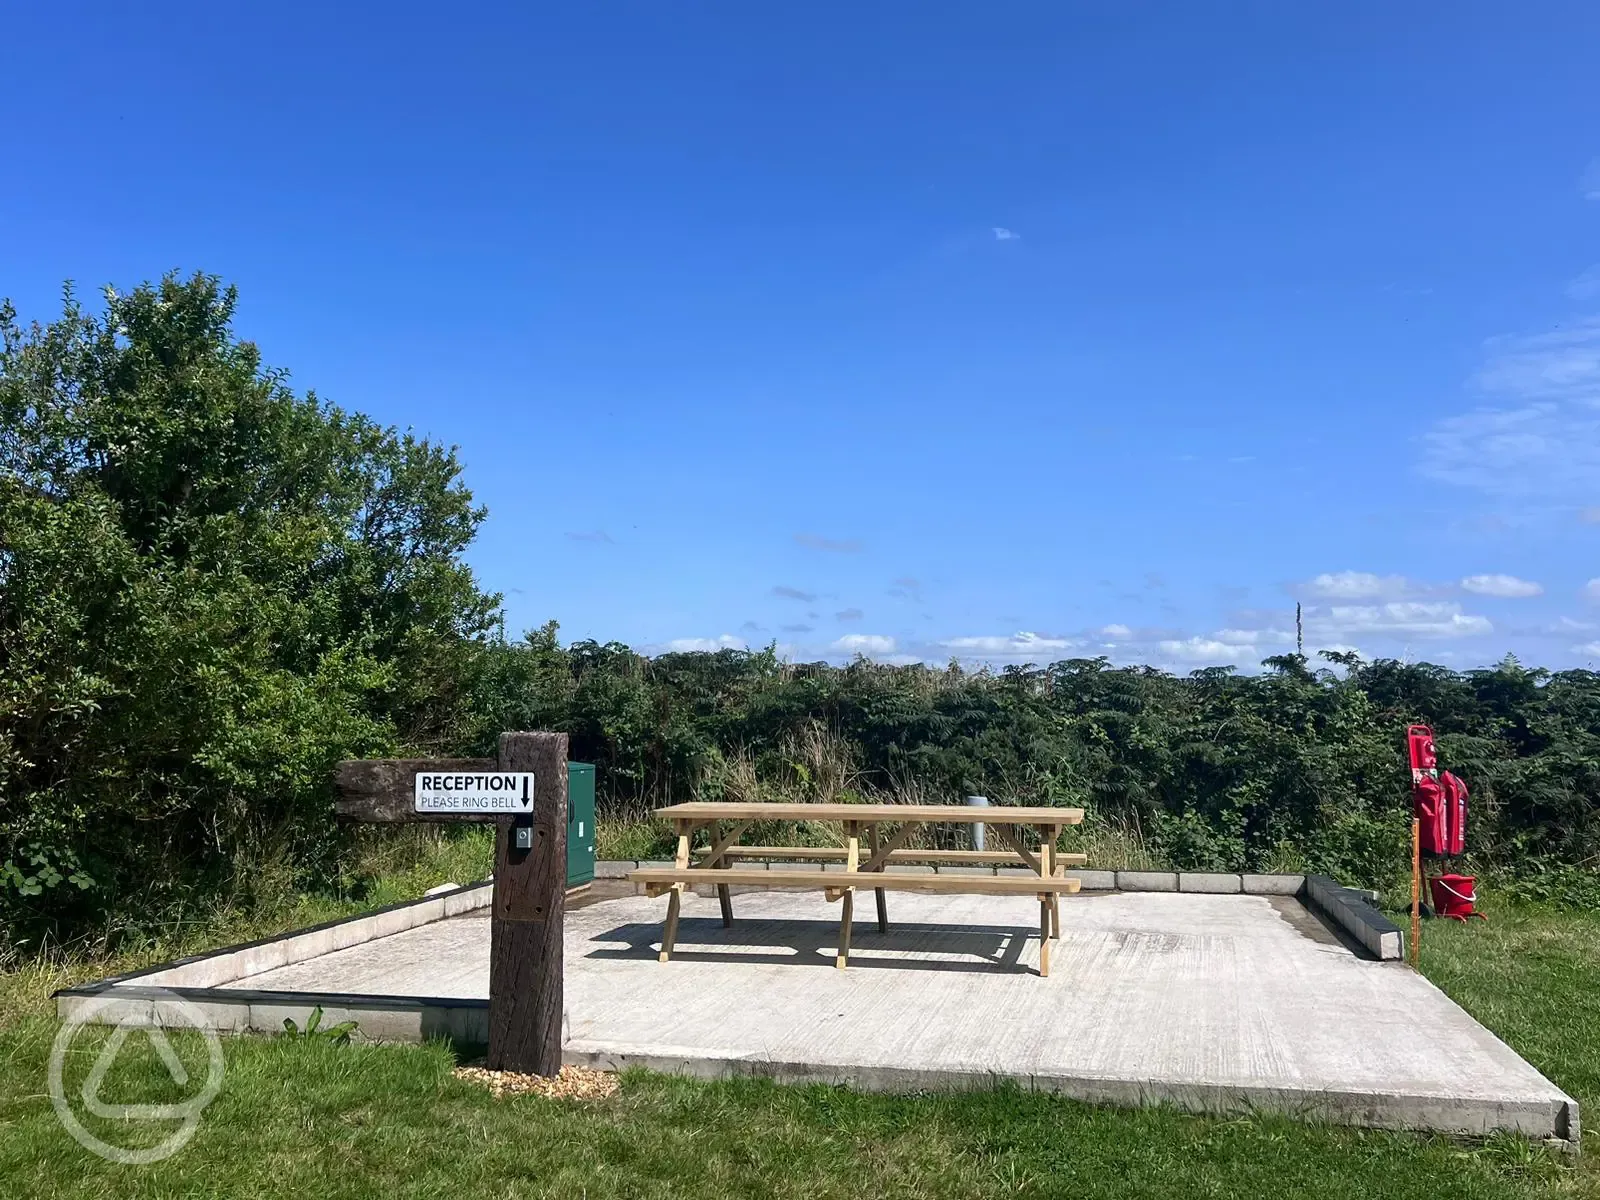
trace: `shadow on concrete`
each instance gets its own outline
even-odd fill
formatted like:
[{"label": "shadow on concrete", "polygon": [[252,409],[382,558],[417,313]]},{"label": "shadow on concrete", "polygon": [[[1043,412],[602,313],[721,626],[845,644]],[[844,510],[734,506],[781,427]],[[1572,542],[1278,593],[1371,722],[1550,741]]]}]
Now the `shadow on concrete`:
[{"label": "shadow on concrete", "polygon": [[[874,916],[854,922],[849,968],[993,973],[997,970],[1033,974],[1036,969],[1019,961],[1023,944],[1033,933],[1021,927],[891,922],[888,933],[879,933]],[[764,963],[834,967],[839,931],[838,921],[737,919],[731,929],[723,927],[719,918],[681,918],[672,961]],[[655,960],[659,954],[663,924],[634,922],[594,935],[593,942],[614,944],[590,950],[584,957],[599,960]],[[939,958],[883,957],[884,951],[893,954],[936,954]]]}]

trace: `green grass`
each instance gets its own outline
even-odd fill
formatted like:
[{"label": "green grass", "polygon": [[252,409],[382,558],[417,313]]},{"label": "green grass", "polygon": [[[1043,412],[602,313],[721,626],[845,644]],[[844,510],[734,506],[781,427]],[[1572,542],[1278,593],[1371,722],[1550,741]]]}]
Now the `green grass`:
[{"label": "green grass", "polygon": [[[1129,1197],[1508,1198],[1600,1195],[1600,1171],[1510,1137],[1469,1145],[1447,1139],[1309,1125],[1269,1116],[1230,1120],[1096,1108],[1012,1089],[969,1095],[891,1097],[823,1087],[789,1088],[751,1081],[705,1084],[636,1072],[614,1099],[579,1105],[519,1096],[501,1100],[450,1075],[456,1060],[447,1046],[336,1046],[308,1039],[226,1039],[227,1080],[191,1143],[171,1159],[145,1167],[107,1164],[68,1139],[45,1096],[46,1065],[56,1028],[46,993],[62,972],[13,971],[0,1004],[0,1196],[51,1197],[512,1197],[989,1197],[1012,1196]],[[1600,916],[1501,906],[1488,924],[1431,923],[1424,931],[1424,966],[1431,977],[1588,1107],[1600,1113]],[[106,1080],[105,1099],[158,1100],[170,1080],[142,1035],[133,1035]],[[90,1067],[102,1032],[75,1041],[67,1075],[69,1092]],[[201,1064],[199,1038],[174,1039],[186,1063]],[[412,864],[409,886],[417,889],[439,871]],[[129,1145],[134,1132],[90,1120]],[[392,898],[393,882],[369,894]]]},{"label": "green grass", "polygon": [[[1600,1117],[1600,912],[1516,904],[1496,904],[1488,902],[1488,922],[1427,921],[1422,927],[1421,970],[1438,986],[1579,1102],[1581,1114],[1592,1127]],[[1599,1165],[1593,1180],[1600,1186]]]}]

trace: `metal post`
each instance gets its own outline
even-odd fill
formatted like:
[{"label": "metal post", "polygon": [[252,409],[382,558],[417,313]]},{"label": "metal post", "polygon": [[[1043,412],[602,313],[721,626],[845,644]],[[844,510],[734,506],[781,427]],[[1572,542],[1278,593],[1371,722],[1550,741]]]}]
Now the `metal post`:
[{"label": "metal post", "polygon": [[1414,819],[1412,825],[1412,880],[1411,941],[1408,949],[1410,962],[1414,969],[1418,969],[1420,948],[1421,863],[1420,850],[1420,819]]},{"label": "metal post", "polygon": [[[971,826],[973,850],[981,851],[985,850],[985,826],[981,823],[975,823]],[[985,807],[989,806],[989,801],[986,796],[976,795],[965,796],[965,803],[970,806]]]}]

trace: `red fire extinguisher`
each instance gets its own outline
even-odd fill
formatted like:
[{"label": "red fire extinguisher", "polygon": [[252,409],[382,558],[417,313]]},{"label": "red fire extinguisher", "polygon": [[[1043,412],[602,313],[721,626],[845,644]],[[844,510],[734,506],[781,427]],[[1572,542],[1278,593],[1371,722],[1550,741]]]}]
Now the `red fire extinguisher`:
[{"label": "red fire extinguisher", "polygon": [[[1414,812],[1419,824],[1420,851],[1423,857],[1434,859],[1456,858],[1464,853],[1468,790],[1464,782],[1450,772],[1439,770],[1432,729],[1425,725],[1411,725],[1407,732],[1413,787]],[[1429,882],[1438,915],[1464,920],[1472,916],[1484,917],[1475,911],[1475,877],[1443,872]]]}]

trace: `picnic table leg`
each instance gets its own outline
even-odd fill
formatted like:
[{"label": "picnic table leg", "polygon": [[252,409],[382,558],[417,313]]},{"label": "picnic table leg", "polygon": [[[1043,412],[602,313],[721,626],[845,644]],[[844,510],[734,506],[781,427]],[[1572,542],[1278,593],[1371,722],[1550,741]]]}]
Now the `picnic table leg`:
[{"label": "picnic table leg", "polygon": [[[735,821],[727,832],[722,831],[720,821],[712,821],[708,824],[711,844],[699,864],[710,869],[730,869],[733,864],[728,852],[730,847],[736,845],[750,821]],[[733,919],[731,900],[731,888],[725,884],[717,884],[717,890],[724,929],[732,926]]]},{"label": "picnic table leg", "polygon": [[1040,928],[1041,936],[1039,972],[1041,977],[1049,977],[1049,948],[1051,924],[1050,896],[1045,893],[1040,893]]},{"label": "picnic table leg", "polygon": [[[853,899],[855,890],[853,884],[844,888],[841,895],[842,905],[840,935],[835,967],[842,970],[847,967],[853,914]],[[847,840],[846,874],[853,876],[858,871],[860,848],[860,829],[858,823],[849,820],[845,824]]]},{"label": "picnic table leg", "polygon": [[[888,921],[886,907],[886,890],[878,887],[875,891],[879,933],[888,933]],[[879,849],[879,833],[877,824],[869,826],[869,846],[872,857],[876,857]],[[879,866],[880,871],[885,868]]]},{"label": "picnic table leg", "polygon": [[[1053,879],[1056,873],[1053,860],[1057,829],[1049,826],[1039,826],[1038,831],[1040,838],[1039,871],[1042,879]],[[1048,899],[1050,911],[1051,938],[1059,939],[1059,901],[1056,892],[1042,894]]]},{"label": "picnic table leg", "polygon": [[847,965],[851,937],[854,889],[850,888],[843,891],[839,945],[836,960],[836,968],[843,970]]},{"label": "picnic table leg", "polygon": [[[1052,923],[1054,938],[1059,941],[1061,931],[1060,908],[1060,893],[1054,891],[1051,895],[1052,911]],[[1064,868],[1057,860],[1055,849],[1061,830],[1058,826],[1051,829],[1051,850],[1052,872],[1054,876],[1064,877]]]},{"label": "picnic table leg", "polygon": [[[669,959],[676,939],[684,884],[674,883],[671,890],[659,961],[665,964]],[[679,822],[677,828],[679,836],[675,862],[676,869],[685,869],[688,865],[693,826],[686,822]]]},{"label": "picnic table leg", "polygon": [[[725,884],[719,884],[717,888],[723,928],[731,928],[733,921],[730,887]],[[725,853],[716,864],[719,868],[728,869],[733,864]],[[712,833],[713,845],[719,843],[717,826],[713,824]],[[740,828],[735,828],[728,840],[733,843],[738,839]]]}]

